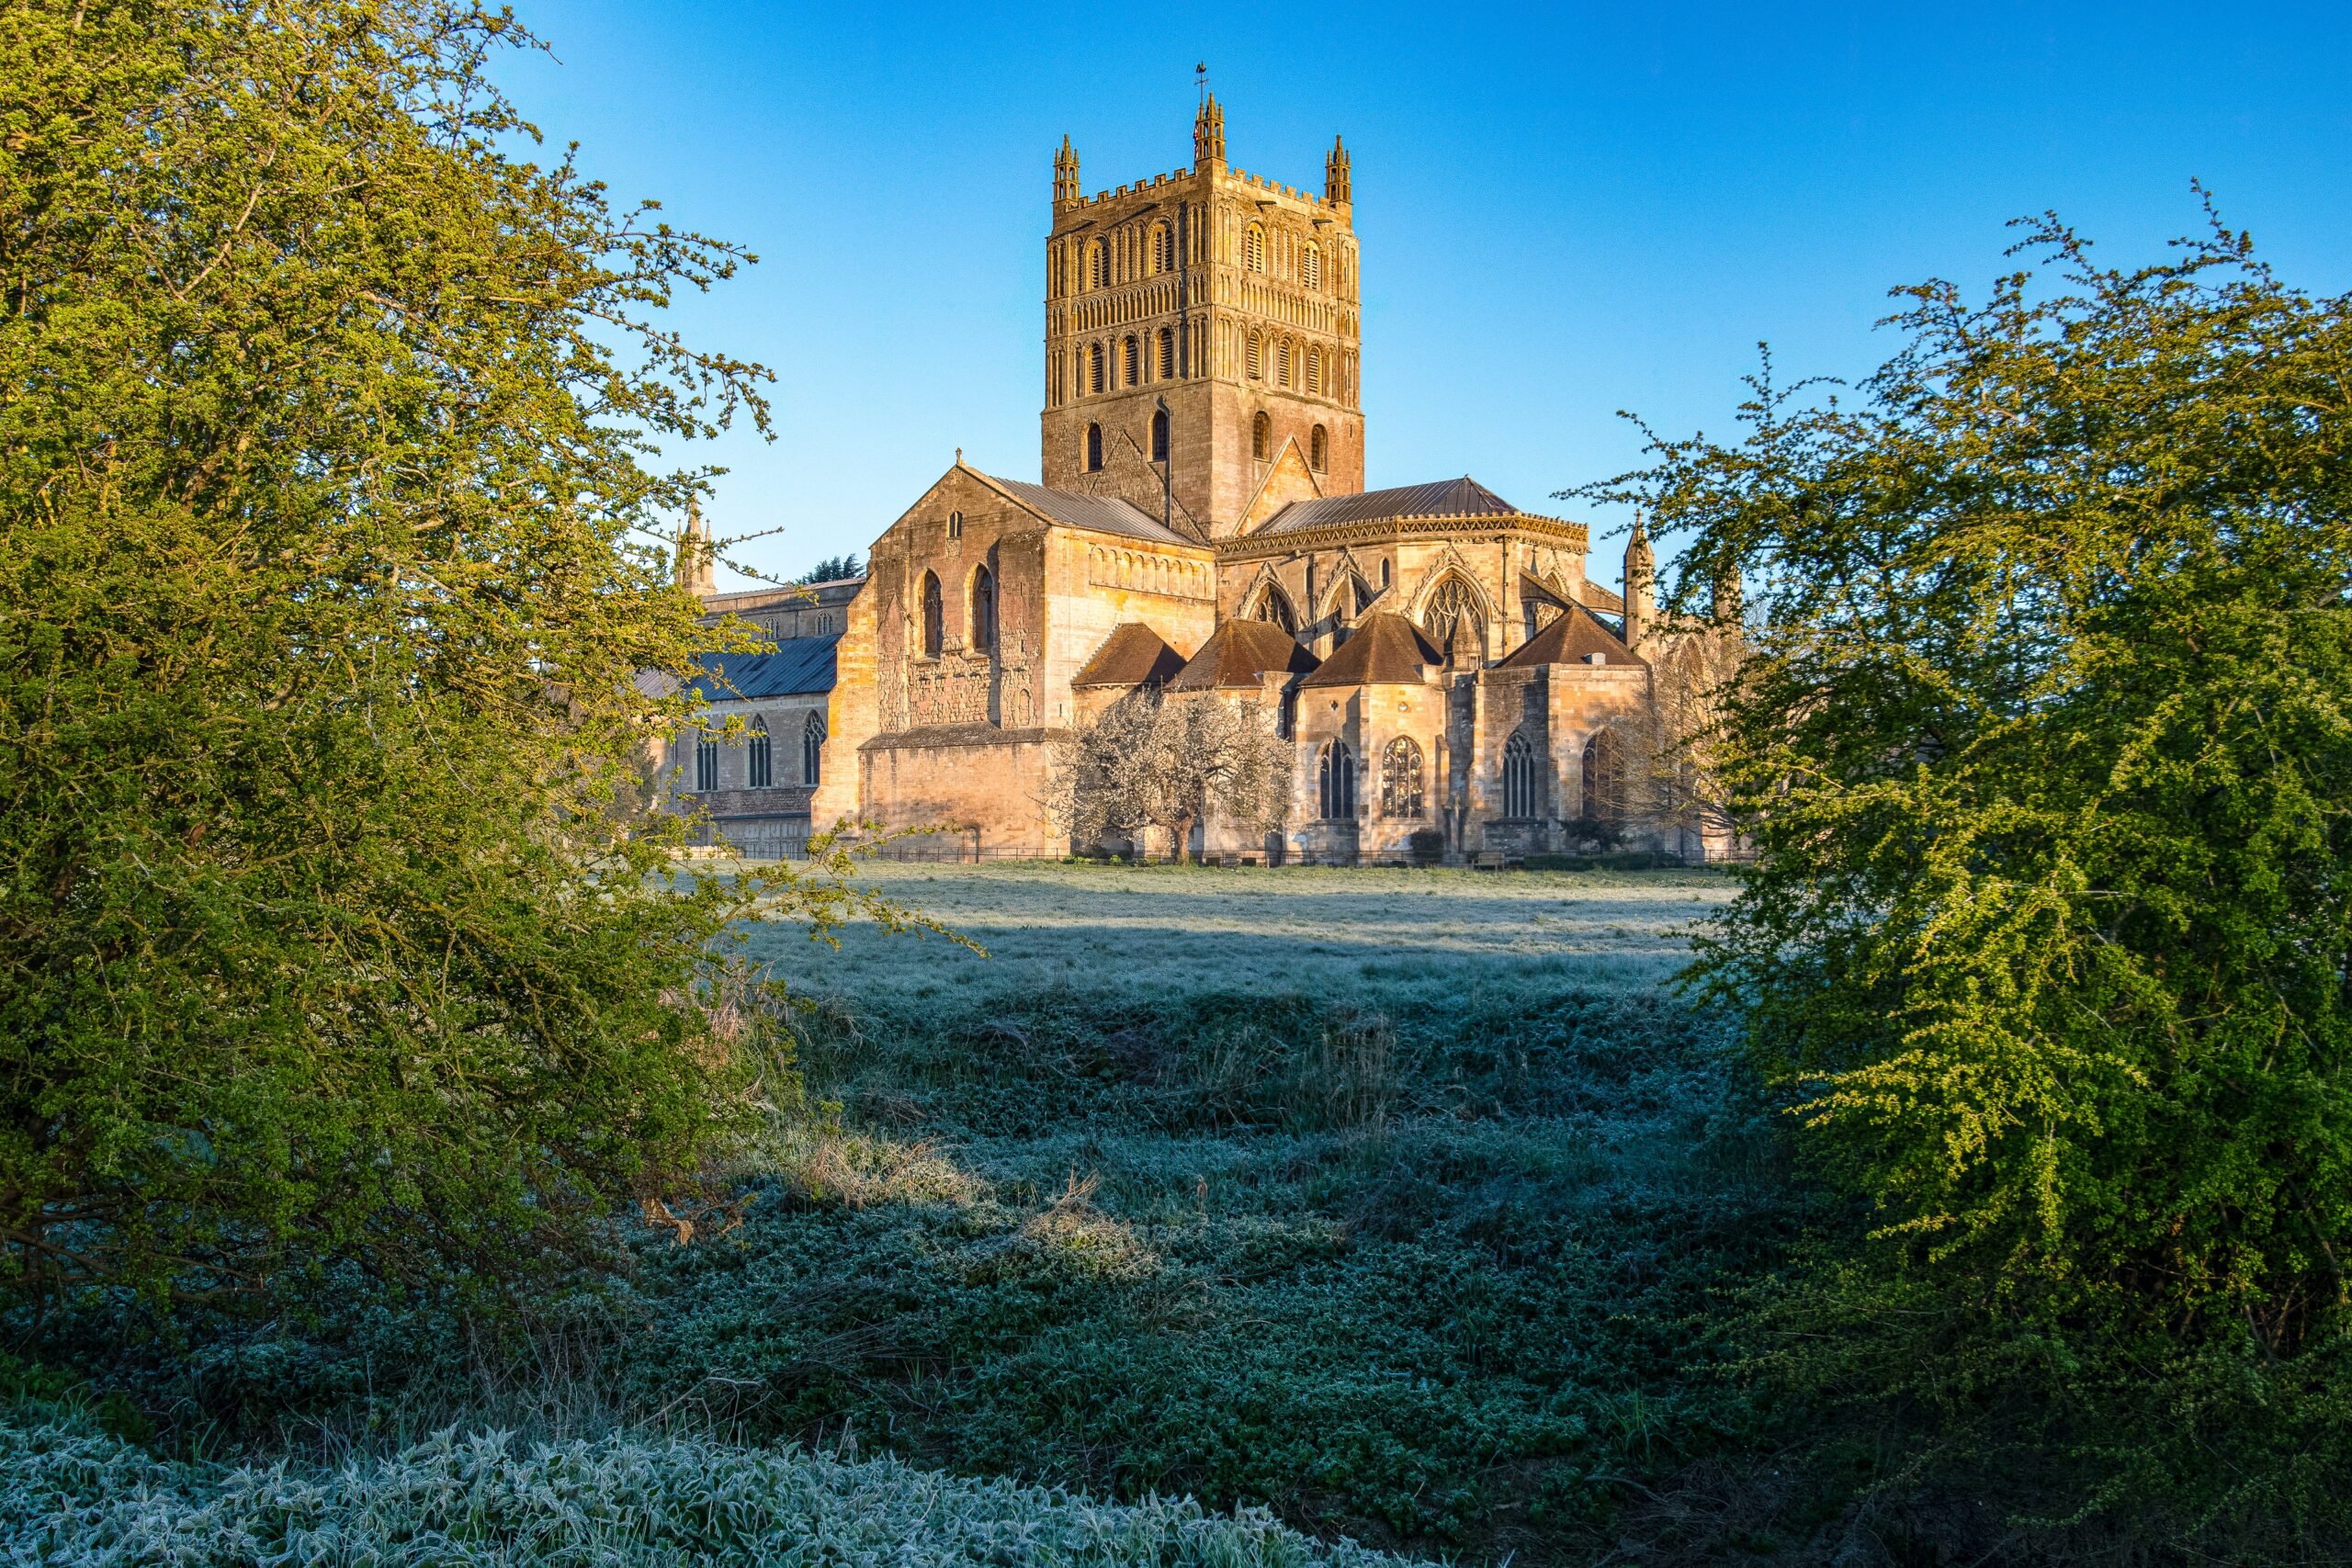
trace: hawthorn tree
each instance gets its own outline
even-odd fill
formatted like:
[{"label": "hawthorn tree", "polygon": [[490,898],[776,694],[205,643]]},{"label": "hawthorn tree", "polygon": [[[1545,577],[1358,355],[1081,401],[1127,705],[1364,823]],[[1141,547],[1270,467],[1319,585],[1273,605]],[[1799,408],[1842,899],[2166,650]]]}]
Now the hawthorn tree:
[{"label": "hawthorn tree", "polygon": [[[580,1218],[676,1190],[717,1136],[793,1089],[784,1043],[713,943],[761,888],[748,882],[673,881],[655,825],[614,804],[642,746],[695,721],[686,697],[649,694],[639,671],[686,669],[707,640],[657,540],[703,478],[650,467],[656,440],[704,437],[741,416],[766,428],[757,366],[685,344],[657,322],[675,289],[709,287],[747,257],[613,202],[564,155],[551,162],[482,70],[492,51],[532,43],[507,15],[435,0],[19,1],[0,28],[0,1269],[17,1288],[129,1283],[157,1297],[244,1289],[309,1258],[356,1257],[381,1273],[518,1268],[581,1241]],[[848,896],[820,874],[763,892],[821,926]]]},{"label": "hawthorn tree", "polygon": [[1174,694],[1144,689],[1115,702],[1082,729],[1057,761],[1050,784],[1053,810],[1080,840],[1093,841],[1111,832],[1135,836],[1154,829],[1169,833],[1178,862],[1187,859],[1193,828],[1213,813],[1261,832],[1282,821],[1289,795],[1295,747],[1277,733],[1272,717],[1262,706],[1211,694]]}]

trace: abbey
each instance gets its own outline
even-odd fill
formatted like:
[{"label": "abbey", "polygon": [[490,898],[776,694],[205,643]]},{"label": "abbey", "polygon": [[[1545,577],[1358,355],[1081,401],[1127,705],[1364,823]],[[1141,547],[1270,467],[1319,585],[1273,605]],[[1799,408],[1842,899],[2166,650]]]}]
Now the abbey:
[{"label": "abbey", "polygon": [[1637,785],[1658,724],[1658,653],[1674,637],[1657,624],[1648,545],[1637,529],[1625,555],[1623,596],[1588,580],[1584,525],[1521,510],[1469,477],[1365,491],[1358,266],[1349,152],[1335,140],[1318,196],[1228,164],[1221,106],[1209,97],[1195,119],[1192,166],[1089,195],[1067,138],[1054,160],[1046,282],[1040,484],[995,475],[958,460],[873,541],[864,579],[802,588],[714,595],[702,537],[682,540],[681,572],[715,616],[731,613],[765,626],[775,651],[709,659],[700,685],[716,716],[745,718],[741,744],[686,737],[668,759],[682,808],[701,807],[738,841],[790,840],[845,817],[896,827],[943,825],[984,852],[1064,853],[1047,799],[1056,750],[1107,705],[1137,691],[1261,705],[1296,750],[1290,812],[1274,834],[1211,820],[1192,847],[1211,853],[1295,859],[1564,850],[1600,834],[1699,854],[1716,847]]}]

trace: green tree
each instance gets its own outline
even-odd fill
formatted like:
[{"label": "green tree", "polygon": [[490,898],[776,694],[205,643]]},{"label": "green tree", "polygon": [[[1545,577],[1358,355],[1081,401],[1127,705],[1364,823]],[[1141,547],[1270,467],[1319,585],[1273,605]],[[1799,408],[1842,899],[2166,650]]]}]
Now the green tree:
[{"label": "green tree", "polygon": [[1742,443],[1658,442],[1651,468],[1615,486],[1688,535],[1678,598],[1701,606],[1716,582],[1744,581],[1748,652],[1709,744],[1758,861],[1698,968],[1718,998],[1746,1013],[1756,1059],[1789,1096],[1818,1167],[1867,1201],[1881,1260],[1996,1319],[2173,1346],[2233,1346],[2266,1364],[2343,1330],[2352,1250],[2352,303],[2293,290],[2219,225],[2161,265],[2113,270],[2053,218],[2031,225],[2021,265],[1976,307],[1944,282],[1901,290],[1904,348],[1846,400],[1756,381]]},{"label": "green tree", "polygon": [[[739,252],[612,203],[571,161],[532,162],[533,131],[483,77],[492,50],[531,42],[507,17],[426,0],[188,4],[16,0],[0,27],[0,1244],[17,1287],[128,1281],[157,1295],[243,1289],[302,1258],[359,1256],[385,1273],[517,1267],[581,1241],[580,1217],[673,1191],[716,1137],[793,1081],[771,1028],[712,946],[755,886],[670,879],[662,838],[617,802],[647,742],[695,722],[685,698],[650,695],[639,671],[684,669],[707,638],[655,541],[702,479],[648,468],[657,440],[701,437],[743,414],[765,428],[756,366],[687,347],[655,323],[673,293],[729,276]],[[828,918],[823,878],[781,890],[786,911]]]}]

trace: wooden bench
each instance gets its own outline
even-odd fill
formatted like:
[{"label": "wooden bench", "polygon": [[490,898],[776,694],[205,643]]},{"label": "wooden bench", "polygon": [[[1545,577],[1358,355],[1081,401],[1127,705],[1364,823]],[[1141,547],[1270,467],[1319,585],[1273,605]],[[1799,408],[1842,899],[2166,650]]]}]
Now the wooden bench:
[{"label": "wooden bench", "polygon": [[1499,871],[1505,868],[1505,856],[1500,851],[1485,850],[1476,852],[1470,861],[1473,870]]}]

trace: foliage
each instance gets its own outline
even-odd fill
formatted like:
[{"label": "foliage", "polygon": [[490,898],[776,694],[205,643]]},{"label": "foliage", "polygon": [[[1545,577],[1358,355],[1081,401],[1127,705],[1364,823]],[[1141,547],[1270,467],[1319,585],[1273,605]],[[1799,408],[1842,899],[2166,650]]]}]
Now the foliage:
[{"label": "foliage", "polygon": [[14,5],[0,40],[0,1214],[6,1278],[20,1288],[124,1281],[157,1295],[243,1289],[306,1255],[361,1252],[378,1272],[413,1278],[452,1257],[486,1275],[571,1247],[571,1216],[671,1189],[747,1110],[740,1090],[791,1091],[781,1038],[754,988],[714,967],[713,942],[757,887],[669,879],[660,836],[632,834],[631,764],[645,741],[692,722],[685,698],[648,694],[639,671],[684,668],[708,637],[662,569],[661,528],[701,480],[643,467],[656,439],[705,436],[743,412],[763,426],[757,367],[687,348],[653,319],[673,292],[729,276],[740,253],[609,201],[571,166],[508,154],[530,131],[481,73],[488,51],[530,41],[507,17],[430,1],[67,5]]},{"label": "foliage", "polygon": [[70,1412],[34,1406],[0,1414],[0,1550],[12,1559],[61,1564],[169,1562],[195,1565],[326,1560],[441,1566],[549,1562],[628,1564],[890,1562],[918,1567],[1052,1561],[1080,1568],[1377,1568],[1393,1561],[1344,1541],[1323,1546],[1283,1528],[1262,1510],[1216,1517],[1186,1499],[1114,1506],[1054,1490],[952,1478],[885,1459],[731,1448],[707,1440],[618,1436],[527,1447],[507,1433],[441,1434],[390,1457],[311,1469],[285,1461],[244,1467],[160,1461],[96,1430]]},{"label": "foliage", "polygon": [[865,568],[854,551],[845,556],[826,558],[820,561],[800,580],[802,583],[810,585],[828,582],[854,580],[864,575]]},{"label": "foliage", "polygon": [[[2023,265],[1976,307],[1940,281],[1900,291],[1905,345],[1846,402],[1757,378],[1744,443],[1661,442],[1637,486],[1663,523],[1687,530],[1681,599],[1737,574],[1751,589],[1750,651],[1716,736],[1733,807],[1762,857],[1699,966],[1714,999],[1747,1012],[1758,1063],[1790,1093],[1819,1168],[1865,1201],[1890,1292],[1925,1280],[1968,1351],[1977,1389],[2013,1374],[2087,1393],[2074,1412],[2142,1412],[2116,1452],[2213,1431],[2203,1399],[2234,1377],[2240,1411],[2319,1378],[2347,1327],[2345,1261],[2352,1243],[2352,299],[2315,299],[2277,280],[2244,237],[2217,227],[2159,265],[2110,269],[2051,219],[2030,225]],[[2233,1472],[2182,1453],[2170,1477],[2226,1490]]]},{"label": "foliage", "polygon": [[1214,694],[1170,694],[1148,688],[1125,696],[1079,729],[1072,743],[1057,757],[1048,786],[1052,812],[1083,842],[1095,842],[1110,833],[1136,838],[1151,829],[1167,834],[1179,862],[1188,856],[1193,827],[1212,815],[1260,834],[1280,822],[1286,806],[1294,761],[1294,746],[1278,733],[1273,714],[1261,705]]}]

